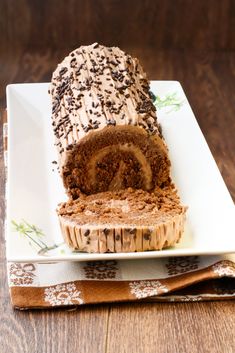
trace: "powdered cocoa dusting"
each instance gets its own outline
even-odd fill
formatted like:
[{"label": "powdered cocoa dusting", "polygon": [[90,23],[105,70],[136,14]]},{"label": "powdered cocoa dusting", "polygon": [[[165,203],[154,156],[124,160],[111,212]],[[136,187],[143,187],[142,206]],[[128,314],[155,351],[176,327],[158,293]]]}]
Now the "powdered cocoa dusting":
[{"label": "powdered cocoa dusting", "polygon": [[114,224],[118,224],[121,226],[152,226],[164,222],[168,219],[177,214],[185,213],[185,208],[180,203],[180,201],[175,188],[172,184],[164,188],[157,187],[154,191],[150,193],[142,190],[137,190],[130,188],[124,190],[112,192],[105,192],[93,195],[86,196],[84,195],[76,200],[61,204],[58,209],[58,214],[64,218],[69,217],[70,220],[76,222],[80,225],[95,225],[110,224],[110,228]]}]

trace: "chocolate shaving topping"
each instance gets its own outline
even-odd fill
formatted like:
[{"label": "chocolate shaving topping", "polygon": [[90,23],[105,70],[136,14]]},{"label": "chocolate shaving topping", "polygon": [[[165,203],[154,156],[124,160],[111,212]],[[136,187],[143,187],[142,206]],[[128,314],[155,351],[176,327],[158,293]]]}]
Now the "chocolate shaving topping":
[{"label": "chocolate shaving topping", "polygon": [[[74,51],[58,66],[53,75],[51,86],[49,90],[52,98],[52,124],[56,139],[56,145],[61,153],[72,150],[74,145],[69,143],[71,138],[75,138],[74,143],[76,145],[78,139],[91,130],[95,130],[104,127],[105,125],[110,126],[128,124],[136,126],[141,126],[150,134],[159,134],[161,137],[161,130],[156,118],[155,108],[149,90],[149,84],[141,67],[136,59],[116,48],[107,48],[97,43],[90,46],[80,48]],[[135,115],[139,116],[137,121]],[[75,131],[77,137],[74,137]]]},{"label": "chocolate shaving topping", "polygon": [[147,241],[151,239],[151,232],[149,229],[145,231],[144,235],[143,235],[145,240],[147,240]]},{"label": "chocolate shaving topping", "polygon": [[103,230],[103,231],[106,236],[110,233],[110,230],[106,228]]},{"label": "chocolate shaving topping", "polygon": [[67,67],[63,67],[59,72],[59,76],[63,76],[68,70],[68,68]]},{"label": "chocolate shaving topping", "polygon": [[85,238],[86,237],[90,234],[90,230],[88,228],[84,233]]}]

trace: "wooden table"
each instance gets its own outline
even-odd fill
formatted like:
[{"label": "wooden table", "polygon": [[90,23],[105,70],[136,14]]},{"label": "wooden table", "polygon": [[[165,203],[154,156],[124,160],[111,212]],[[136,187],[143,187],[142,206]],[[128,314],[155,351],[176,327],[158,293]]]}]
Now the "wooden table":
[{"label": "wooden table", "polygon": [[[110,45],[116,44],[140,58],[150,78],[160,80],[180,80],[222,174],[234,200],[235,196],[235,24],[235,0],[229,0],[127,0],[123,1],[109,0],[78,0],[54,1],[0,0],[0,107],[5,108],[5,85],[14,82],[38,82],[49,81],[52,72],[59,61],[73,48],[82,43],[90,43],[97,41]],[[73,353],[97,352],[122,353],[148,353],[152,352],[173,353],[235,353],[235,310],[234,301],[162,304],[151,303],[89,306],[73,310],[57,310],[20,312],[12,310],[9,298],[6,273],[3,227],[5,214],[2,142],[2,135],[0,132],[0,242],[0,353],[56,353],[60,352]],[[180,126],[176,133],[181,133]]]},{"label": "wooden table", "polygon": [[[157,352],[168,353],[204,353],[208,352],[229,353],[235,353],[235,308],[234,301],[186,303],[153,303],[102,305],[82,307],[76,310],[29,311],[25,312],[15,311],[11,308],[7,285],[3,228],[5,207],[4,202],[4,185],[2,143],[2,134],[1,132],[0,167],[1,172],[0,191],[0,233],[1,237],[0,266],[0,353],[7,353],[14,352],[21,353],[36,352],[51,353],[66,352],[71,353],[75,352],[144,353]],[[233,198],[235,198],[235,52],[155,51],[151,49],[142,50],[138,48],[131,48],[131,53],[139,57],[151,79],[179,80],[182,84],[200,125]],[[4,72],[0,72],[7,83],[14,82],[37,82],[50,80],[50,75],[56,64],[67,53],[63,50],[59,52],[45,51],[32,54],[27,52],[19,57],[12,57],[8,62],[4,62]],[[1,106],[5,105],[4,93],[2,88],[1,95]],[[180,134],[180,127],[175,133]]]}]

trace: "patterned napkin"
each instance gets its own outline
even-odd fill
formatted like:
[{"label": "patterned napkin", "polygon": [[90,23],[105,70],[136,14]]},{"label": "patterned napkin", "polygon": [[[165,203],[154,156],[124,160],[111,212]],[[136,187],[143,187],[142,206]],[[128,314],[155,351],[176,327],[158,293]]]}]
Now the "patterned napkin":
[{"label": "patterned napkin", "polygon": [[74,305],[144,300],[165,301],[192,301],[235,298],[235,262],[217,257],[204,257],[193,256],[189,257],[179,257],[160,259],[116,261],[72,262],[45,263],[41,264],[33,263],[8,263],[8,270],[11,299],[13,306],[20,309],[39,308]]},{"label": "patterned napkin", "polygon": [[[66,306],[75,306],[83,304],[106,303],[129,301],[166,301],[170,302],[181,301],[193,301],[227,299],[235,299],[235,254],[225,256],[208,256],[172,257],[159,259],[137,260],[78,262],[34,263],[8,263],[8,276],[11,299],[13,307],[19,309],[46,308]],[[5,166],[7,161],[7,116],[4,112],[3,137]]]}]

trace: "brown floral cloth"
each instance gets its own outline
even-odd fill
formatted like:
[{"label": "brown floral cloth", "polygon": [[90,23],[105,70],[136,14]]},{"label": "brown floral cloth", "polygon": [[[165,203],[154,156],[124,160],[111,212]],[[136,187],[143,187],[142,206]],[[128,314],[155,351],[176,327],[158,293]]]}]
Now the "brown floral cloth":
[{"label": "brown floral cloth", "polygon": [[[11,299],[13,307],[19,309],[48,308],[71,306],[76,306],[84,304],[107,303],[130,301],[165,301],[170,302],[233,299],[235,298],[235,254],[223,256],[202,256],[172,257],[159,259],[137,260],[78,262],[34,263],[8,263],[8,277]],[[7,117],[4,113],[3,137],[5,166],[7,166]]]},{"label": "brown floral cloth", "polygon": [[104,261],[69,263],[71,262],[57,263],[9,263],[8,268],[10,292],[13,306],[19,309],[42,308],[88,304],[144,300],[151,301],[193,301],[227,299],[235,299],[235,262],[230,260],[221,260],[214,263],[215,257],[207,257],[191,256],[189,257],[178,257],[162,259],[117,261],[113,260]]}]

